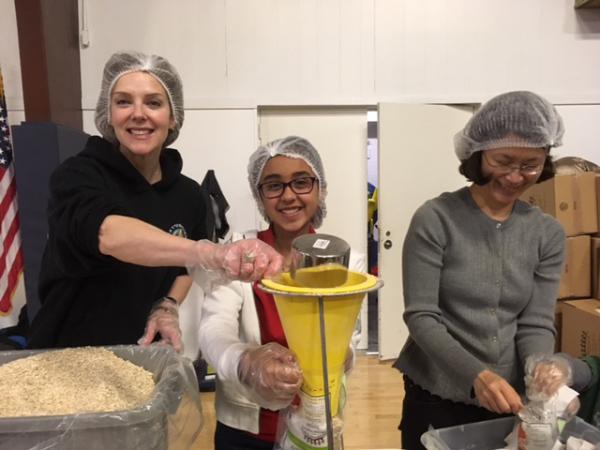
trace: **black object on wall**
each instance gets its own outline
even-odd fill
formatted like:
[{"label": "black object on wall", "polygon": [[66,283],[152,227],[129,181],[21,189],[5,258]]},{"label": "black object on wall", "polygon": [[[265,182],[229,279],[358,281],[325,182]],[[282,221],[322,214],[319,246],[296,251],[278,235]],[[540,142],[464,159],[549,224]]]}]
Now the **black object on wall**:
[{"label": "black object on wall", "polygon": [[22,122],[21,125],[11,126],[14,151],[15,174],[17,189],[21,236],[24,261],[24,277],[28,317],[30,322],[39,309],[38,280],[42,257],[47,238],[48,229],[46,216],[49,193],[49,179],[52,172],[62,161],[82,151],[89,136],[82,131],[47,122]]}]

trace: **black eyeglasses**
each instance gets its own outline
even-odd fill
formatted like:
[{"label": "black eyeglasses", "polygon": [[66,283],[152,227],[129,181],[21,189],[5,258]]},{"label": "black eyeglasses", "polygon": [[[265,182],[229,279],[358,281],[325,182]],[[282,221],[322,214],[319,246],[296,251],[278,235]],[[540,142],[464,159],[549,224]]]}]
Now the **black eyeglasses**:
[{"label": "black eyeglasses", "polygon": [[286,183],[282,182],[267,182],[259,184],[258,188],[264,198],[271,199],[281,197],[288,186],[296,194],[307,194],[311,192],[317,179],[316,177],[301,177],[292,180]]},{"label": "black eyeglasses", "polygon": [[541,162],[532,164],[515,164],[500,162],[489,158],[484,151],[483,156],[488,165],[496,170],[502,174],[507,174],[511,173],[515,171],[519,171],[523,175],[529,176],[533,176],[537,175],[543,171],[545,160]]}]

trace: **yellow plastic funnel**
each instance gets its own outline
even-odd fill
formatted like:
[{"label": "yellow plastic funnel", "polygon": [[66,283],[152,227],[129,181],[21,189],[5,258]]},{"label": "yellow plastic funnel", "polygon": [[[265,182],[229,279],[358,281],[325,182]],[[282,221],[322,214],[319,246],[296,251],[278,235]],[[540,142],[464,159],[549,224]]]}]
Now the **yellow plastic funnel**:
[{"label": "yellow plastic funnel", "polygon": [[[262,280],[262,288],[273,294],[289,347],[297,355],[304,377],[302,391],[312,397],[324,397],[325,393],[322,361],[319,304],[319,298],[323,299],[329,391],[331,398],[331,412],[333,417],[337,414],[339,402],[341,383],[344,371],[344,363],[363,297],[366,292],[378,289],[382,283],[372,275],[349,271],[345,283],[341,286],[326,288],[305,287],[307,283],[301,286],[287,273],[282,274],[277,280]],[[328,266],[318,266],[303,270],[303,280],[311,276],[313,270],[315,277],[323,277],[322,271]]]}]

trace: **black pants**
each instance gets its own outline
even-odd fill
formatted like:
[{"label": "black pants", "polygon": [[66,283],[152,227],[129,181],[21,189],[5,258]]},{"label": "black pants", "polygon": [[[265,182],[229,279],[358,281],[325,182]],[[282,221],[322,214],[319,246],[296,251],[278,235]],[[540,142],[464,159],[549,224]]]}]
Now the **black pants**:
[{"label": "black pants", "polygon": [[217,421],[214,439],[214,446],[215,450],[240,450],[244,449],[251,450],[272,450],[275,444],[258,439],[245,431],[233,428],[223,424]]},{"label": "black pants", "polygon": [[446,400],[423,389],[417,385],[408,377],[404,376],[405,395],[403,403],[402,418],[399,428],[402,436],[402,448],[408,450],[426,450],[420,440],[421,435],[427,431],[431,425],[435,429],[494,419],[505,416],[499,415],[481,407]]}]

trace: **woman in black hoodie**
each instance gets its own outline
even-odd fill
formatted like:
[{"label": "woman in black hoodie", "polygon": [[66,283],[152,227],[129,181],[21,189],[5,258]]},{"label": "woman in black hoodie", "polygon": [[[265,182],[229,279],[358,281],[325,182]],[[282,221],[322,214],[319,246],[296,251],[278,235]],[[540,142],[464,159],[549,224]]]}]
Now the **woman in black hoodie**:
[{"label": "woman in black hoodie", "polygon": [[159,333],[161,339],[181,351],[182,345],[177,315],[178,307],[192,284],[185,268],[197,267],[205,269],[211,278],[253,280],[277,273],[281,267],[281,257],[272,248],[257,240],[219,246],[207,240],[203,228],[205,207],[197,182],[181,174],[182,160],[178,151],[168,147],[177,137],[184,118],[182,82],[175,68],[163,57],[134,52],[113,54],[105,66],[94,122],[103,137],[91,136],[82,152],[61,164],[51,176],[48,212],[49,234],[41,268],[39,290],[42,306],[29,329],[28,346],[34,348],[151,343]]}]

